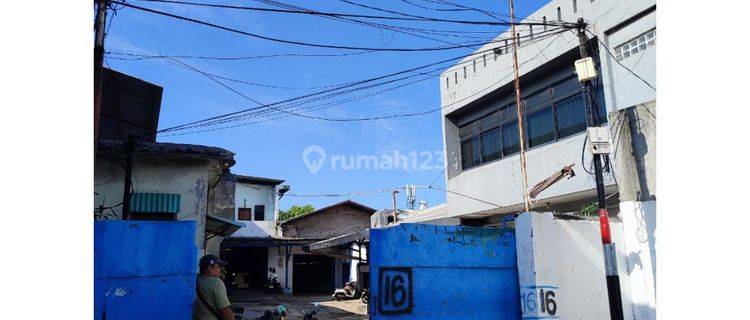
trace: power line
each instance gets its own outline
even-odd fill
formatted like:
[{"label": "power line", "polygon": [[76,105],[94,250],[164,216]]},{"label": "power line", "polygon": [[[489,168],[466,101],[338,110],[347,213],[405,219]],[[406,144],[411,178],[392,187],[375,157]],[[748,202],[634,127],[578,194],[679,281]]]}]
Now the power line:
[{"label": "power line", "polygon": [[[159,133],[182,130],[207,125],[212,125],[227,122],[223,120],[242,117],[244,112],[255,111],[264,107],[260,106],[209,118],[202,120],[196,121],[186,124],[160,130]],[[428,67],[437,65],[465,57],[457,57],[402,71],[379,77],[359,81],[355,84],[362,84],[390,77],[396,75],[411,72]],[[278,105],[289,102],[303,99],[326,93],[330,93],[330,97],[340,95],[340,92],[335,93],[331,93],[346,87],[342,87],[323,91],[299,97],[289,99],[271,104],[272,105]],[[447,105],[450,106],[465,100],[483,92],[503,80],[501,79],[488,87],[451,104]],[[441,107],[416,114],[408,114],[408,116],[430,113],[442,109]],[[481,54],[492,50],[490,50],[477,52],[468,56]],[[558,35],[565,31],[559,31],[545,36]],[[537,58],[541,53],[523,63],[524,64]],[[223,128],[215,128],[210,130],[204,130],[198,132],[214,131]],[[350,92],[363,89],[362,87],[355,89],[351,89],[346,92]],[[383,83],[390,83],[401,79],[387,81]],[[237,127],[242,125],[236,125],[229,127],[223,127],[226,128]],[[398,117],[401,115],[392,115],[387,117]],[[377,86],[379,84],[375,84],[367,87]],[[553,40],[545,49],[555,41]],[[216,123],[215,119],[221,121]],[[351,120],[355,122],[360,120]],[[538,38],[540,41],[542,38]]]},{"label": "power line", "polygon": [[[285,195],[289,196],[304,197],[336,197],[357,196],[375,194],[380,193],[391,192],[395,190],[402,190],[407,189],[404,187],[396,187],[394,188],[380,189],[356,192],[346,193],[334,193],[312,194],[294,194],[286,193]],[[431,186],[422,186],[416,185],[413,187],[432,189],[450,193],[456,195],[460,196],[476,201],[491,205],[495,207],[502,207],[501,205],[480,199],[466,194],[451,190],[443,188]]]},{"label": "power line", "polygon": [[[233,128],[266,122],[271,120],[275,120],[289,116],[287,115],[281,115],[283,116],[268,119],[235,125],[215,128],[202,130],[198,130],[189,132],[173,134],[165,135],[170,136],[182,135],[220,130]],[[441,108],[433,109],[435,111],[452,106],[456,104],[464,101],[471,98],[476,95],[480,94],[489,89],[500,83],[503,79],[510,75],[506,75],[496,82],[491,84],[487,87],[477,92],[470,95],[459,100],[449,104]],[[538,58],[541,52],[534,57],[528,60],[524,61],[521,65],[522,66],[529,62]],[[557,38],[547,45],[544,49],[548,48]],[[348,102],[350,101],[343,101],[340,103],[335,103],[335,105]],[[557,34],[559,38],[559,36],[562,32]]]},{"label": "power line", "polygon": [[362,191],[358,192],[342,193],[334,193],[312,194],[288,193],[284,194],[288,196],[299,197],[336,197],[355,196],[368,195],[380,193],[391,192],[395,190],[401,190],[406,188],[404,187],[396,187],[398,188],[393,188],[374,190]]},{"label": "power line", "polygon": [[476,197],[471,196],[455,191],[453,191],[448,189],[432,186],[414,186],[417,187],[426,188],[431,189],[438,190],[450,193],[456,195],[468,198],[469,199],[491,205],[495,207],[502,207],[502,205],[476,198]]},{"label": "power line", "polygon": [[223,26],[209,22],[177,15],[161,11],[138,6],[130,4],[112,0],[112,2],[124,5],[131,8],[177,19],[191,22],[251,37],[275,42],[305,46],[334,49],[355,50],[387,51],[394,52],[415,52],[438,51],[450,50],[468,48],[474,47],[485,44],[487,42],[478,42],[469,44],[437,47],[415,48],[385,48],[359,47],[339,45],[320,44],[289,40],[265,36],[228,27]]},{"label": "power line", "polygon": [[[230,9],[238,10],[255,11],[283,13],[301,14],[325,16],[336,17],[344,17],[374,19],[393,20],[427,22],[436,22],[477,25],[498,26],[508,26],[508,22],[479,21],[463,20],[454,20],[428,17],[412,15],[368,6],[354,3],[344,0],[340,0],[351,4],[369,8],[375,10],[398,14],[406,17],[381,16],[341,13],[325,12],[309,10],[310,11],[296,10],[290,10],[242,6],[204,3],[170,0],[140,0],[147,2],[157,2],[183,5],[207,7]],[[527,25],[540,25],[540,23],[521,23]],[[135,7],[137,6],[126,4],[128,6]],[[121,2],[114,1],[116,4]],[[549,25],[555,24],[551,22]]]},{"label": "power line", "polygon": [[417,4],[413,2],[406,0],[401,0],[402,2],[421,8],[429,10],[444,12],[448,12],[469,11],[474,11],[471,9],[465,9],[461,8],[455,9],[446,9],[429,7]]},{"label": "power line", "polygon": [[[431,79],[431,77],[427,78],[424,78],[411,82],[379,91],[358,97],[350,98],[329,103],[315,105],[305,108],[306,110],[315,111],[354,101],[371,96],[400,88],[419,82]],[[200,130],[164,135],[162,136],[174,136],[183,135],[213,131],[233,128],[266,122],[283,118],[288,117],[288,115],[283,115],[276,117],[268,118],[274,114],[269,114],[261,117],[265,117],[268,119],[261,120],[235,125],[202,130]],[[248,119],[244,117],[225,121],[223,123],[240,121]]]},{"label": "power line", "polygon": [[[369,9],[377,11],[395,14],[407,17],[409,17],[421,19],[426,19],[432,21],[443,21],[443,19],[435,19],[427,17],[409,14],[401,12],[390,10],[380,8],[366,5],[347,0],[339,0],[341,1],[352,5]],[[507,23],[507,21],[503,21],[503,23]]]},{"label": "power line", "polygon": [[482,13],[490,17],[501,20],[495,13],[486,10],[468,6],[458,4],[447,1],[437,0],[422,0],[428,2],[450,6],[476,12]]},{"label": "power line", "polygon": [[371,51],[349,52],[334,54],[302,54],[296,53],[274,54],[265,55],[243,56],[208,56],[186,55],[151,55],[121,52],[117,52],[107,51],[106,54],[120,55],[125,56],[130,56],[135,58],[129,59],[125,58],[115,58],[119,60],[139,60],[159,58],[159,59],[167,57],[167,58],[190,59],[213,60],[224,60],[228,61],[261,59],[285,57],[338,57],[359,55],[374,52],[370,50]]},{"label": "power line", "polygon": [[[454,44],[454,43],[435,38],[414,33],[410,31],[404,31],[406,28],[377,23],[350,18],[342,17],[321,16],[324,18],[332,20],[361,25],[382,30],[388,30],[399,33],[439,42],[450,44]],[[282,8],[297,10],[303,12],[314,13],[317,11],[272,0],[254,0],[265,4]],[[419,33],[428,33],[421,31],[413,31]]]},{"label": "power line", "polygon": [[368,121],[386,119],[392,118],[409,117],[422,115],[434,112],[441,109],[434,109],[425,111],[392,115],[356,118],[333,118],[303,114],[285,109],[274,107],[267,104],[265,105],[253,99],[231,87],[218,80],[213,76],[205,72],[176,60],[177,59],[168,59],[183,65],[205,76],[227,89],[244,98],[261,106],[265,106],[277,111],[300,117],[312,119],[336,122]]}]

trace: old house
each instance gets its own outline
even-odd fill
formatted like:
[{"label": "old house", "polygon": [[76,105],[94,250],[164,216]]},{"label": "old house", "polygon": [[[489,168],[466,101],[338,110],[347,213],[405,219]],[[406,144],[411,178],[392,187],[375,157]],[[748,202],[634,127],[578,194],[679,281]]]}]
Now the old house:
[{"label": "old house", "polygon": [[[139,79],[105,68],[102,111],[99,140],[97,144],[94,173],[95,177],[94,211],[96,219],[155,220],[196,220],[195,244],[199,256],[208,253],[218,254],[219,245],[222,236],[227,236],[243,225],[233,221],[235,181],[229,170],[235,163],[233,153],[221,148],[197,145],[155,142],[162,88]],[[127,178],[131,181],[129,190],[125,188]],[[129,207],[129,214],[123,215],[124,207]]]},{"label": "old house", "polygon": [[[310,251],[309,246],[314,243],[369,229],[370,217],[376,210],[353,201],[347,200],[314,211],[305,215],[292,218],[279,224],[275,234],[269,222],[260,221],[257,227],[248,226],[222,242],[222,254],[230,260],[230,268],[235,260],[235,267],[243,268],[266,276],[267,272],[260,270],[259,265],[265,265],[261,262],[250,268],[250,263],[242,263],[255,258],[264,262],[267,256],[268,265],[276,270],[278,278],[286,293],[300,294],[319,293],[331,293],[335,287],[339,287],[347,281],[355,279],[356,262],[349,247],[337,248],[333,251]],[[245,179],[239,177],[240,185],[259,182],[255,179]],[[247,202],[248,209],[257,211],[252,203]],[[261,279],[257,275],[247,275],[248,279]],[[247,211],[246,218],[256,218]],[[242,201],[238,192],[237,201]],[[239,216],[242,207],[237,207]]]},{"label": "old house", "polygon": [[284,261],[279,244],[275,239],[279,237],[280,233],[277,228],[278,202],[285,192],[289,190],[289,186],[282,184],[284,180],[243,175],[234,175],[236,181],[233,199],[235,203],[231,218],[245,225],[222,243],[222,258],[229,262],[228,270],[235,275],[238,289],[257,288],[266,282],[269,268],[279,269],[284,267]]}]

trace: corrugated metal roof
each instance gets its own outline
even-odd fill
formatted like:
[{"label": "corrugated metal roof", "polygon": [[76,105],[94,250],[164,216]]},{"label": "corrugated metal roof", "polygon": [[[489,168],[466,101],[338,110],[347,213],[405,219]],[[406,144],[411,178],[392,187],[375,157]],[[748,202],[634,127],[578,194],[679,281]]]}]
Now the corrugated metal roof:
[{"label": "corrugated metal roof", "polygon": [[130,208],[131,212],[150,213],[179,213],[181,202],[181,194],[150,193],[133,193],[130,200]]}]

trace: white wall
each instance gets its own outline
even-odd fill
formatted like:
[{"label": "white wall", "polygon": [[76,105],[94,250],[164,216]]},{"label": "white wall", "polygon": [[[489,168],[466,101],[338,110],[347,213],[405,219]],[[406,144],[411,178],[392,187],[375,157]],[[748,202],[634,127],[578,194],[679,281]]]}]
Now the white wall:
[{"label": "white wall", "polygon": [[[544,191],[538,198],[537,203],[544,205],[546,202],[569,201],[573,199],[545,200],[595,188],[594,182],[589,175],[582,171],[584,166],[588,166],[592,155],[586,150],[582,164],[581,156],[583,141],[586,134],[582,133],[564,139],[555,143],[549,144],[532,149],[526,152],[527,172],[529,187],[557,172],[565,166],[575,164],[574,171],[578,173],[575,177],[569,179],[565,178]],[[449,190],[459,190],[463,194],[504,206],[518,204],[523,202],[523,182],[520,170],[520,160],[518,155],[466,170],[449,180],[447,186]],[[448,212],[453,216],[487,210],[495,208],[495,206],[455,194],[447,193]],[[614,179],[605,175],[605,186],[614,185]]]},{"label": "white wall", "polygon": [[[198,251],[198,258],[204,254],[204,235],[207,194],[207,187],[209,183],[209,173],[212,167],[208,160],[188,159],[169,159],[165,162],[163,158],[156,159],[136,157],[133,164],[132,183],[135,192],[181,194],[180,212],[177,217],[178,220],[192,220],[197,221],[195,240]],[[110,206],[122,202],[124,177],[124,169],[113,159],[101,157],[96,160],[94,171],[95,177],[95,185],[94,208],[104,203],[104,206]],[[114,209],[119,217],[123,207],[119,206]]]},{"label": "white wall", "polygon": [[[268,250],[268,267],[275,267],[279,282],[284,288],[286,293],[291,293],[292,283],[291,275],[292,271],[291,266],[289,269],[289,281],[287,285],[286,280],[286,274],[285,269],[286,265],[285,248],[281,247],[270,247]],[[289,264],[293,264],[293,256],[290,256],[289,260]]]},{"label": "white wall", "polygon": [[[276,191],[277,186],[269,186],[241,183],[237,182],[235,192],[235,220],[245,223],[246,226],[234,233],[231,237],[267,237],[277,235],[276,221],[278,214]],[[256,204],[265,206],[264,218],[262,221],[248,220],[238,220],[238,208],[251,208],[253,211],[253,220],[254,218]]]},{"label": "white wall", "polygon": [[[521,305],[524,318],[547,316],[554,316],[549,312],[542,312],[540,306],[540,290],[554,293],[554,297],[549,296],[556,303],[555,317],[566,319],[609,319],[609,308],[603,255],[598,221],[582,220],[556,220],[551,213],[526,212],[515,219],[518,271],[521,290]],[[611,221],[612,237],[617,249],[617,258],[623,302],[624,319],[634,319],[626,270],[622,224]]]},{"label": "white wall", "polygon": [[[477,72],[473,71],[472,63],[467,64],[467,78],[463,78],[463,65],[453,66],[442,73],[440,83],[446,174],[446,186],[451,190],[460,190],[465,194],[505,206],[509,211],[516,210],[523,202],[520,162],[518,155],[461,171],[458,128],[445,116],[504,86],[511,85],[514,79],[511,54],[502,54],[497,57],[491,52],[486,55],[487,65],[481,55],[464,59],[462,63],[477,59]],[[573,22],[582,17],[592,25],[593,33],[613,51],[615,46],[655,27],[655,13],[648,14],[621,28],[620,24],[655,5],[655,0],[620,1],[616,0],[577,1],[577,12],[573,10],[572,0],[553,0],[529,16],[537,21],[546,16],[547,21],[557,21],[557,8],[561,7],[562,21]],[[578,200],[580,193],[593,190],[595,185],[583,171],[583,166],[589,164],[590,154],[581,162],[581,151],[585,133],[580,133],[565,139],[527,151],[528,184],[531,186],[569,164],[574,163],[577,176],[569,180],[561,181],[542,193],[537,202],[544,206],[548,201],[552,205]],[[642,102],[655,100],[655,92],[618,65],[600,44],[599,55],[601,62],[605,96],[609,112]],[[519,51],[520,75],[524,75],[566,52],[576,49],[579,45],[576,34],[569,32],[526,45],[522,44]],[[450,216],[464,215],[490,210],[493,206],[457,195],[447,194]],[[650,83],[655,83],[655,47],[648,47],[640,59],[631,57],[623,60],[623,64],[630,66]],[[530,33],[526,25],[517,29],[522,37]],[[499,44],[489,44],[476,51],[490,50]],[[535,27],[534,35],[544,32],[542,27]],[[509,32],[504,32],[497,39],[509,38]],[[614,180],[606,180],[605,185],[614,185]],[[454,73],[458,71],[458,84],[454,80]],[[446,77],[450,83],[446,88]]]},{"label": "white wall", "polygon": [[656,253],[655,249],[656,215],[656,201],[641,202],[630,201],[620,203],[620,216],[623,220],[624,232],[624,253],[627,259],[627,269],[623,269],[629,276],[635,319],[656,319]]}]

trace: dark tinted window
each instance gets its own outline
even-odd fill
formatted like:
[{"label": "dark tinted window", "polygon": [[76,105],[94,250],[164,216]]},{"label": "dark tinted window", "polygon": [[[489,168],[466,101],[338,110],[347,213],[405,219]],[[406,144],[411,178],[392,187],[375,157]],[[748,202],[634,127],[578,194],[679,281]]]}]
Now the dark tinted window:
[{"label": "dark tinted window", "polygon": [[553,87],[553,91],[552,92],[555,99],[558,99],[574,93],[580,92],[582,89],[582,84],[578,81],[577,77],[573,77],[568,79],[561,82]]},{"label": "dark tinted window", "polygon": [[518,144],[519,138],[518,127],[517,122],[513,121],[505,124],[502,127],[502,151],[504,156],[518,152],[520,149],[519,142]]},{"label": "dark tinted window", "polygon": [[263,221],[265,217],[264,218],[265,206],[263,205],[257,205],[253,208],[255,209],[255,213],[254,220],[259,221]]},{"label": "dark tinted window", "polygon": [[545,105],[551,102],[551,94],[550,90],[544,90],[544,91],[537,93],[526,99],[526,110],[532,110],[536,108],[536,107],[540,107]]},{"label": "dark tinted window", "polygon": [[496,127],[499,125],[499,114],[498,112],[494,112],[480,119],[480,130],[483,131]]},{"label": "dark tinted window", "polygon": [[462,141],[461,145],[462,161],[462,165],[463,169],[467,169],[480,164],[481,160],[481,156],[479,138],[476,136],[472,137],[472,138]]},{"label": "dark tinted window", "polygon": [[485,162],[491,161],[497,159],[501,157],[500,128],[496,128],[485,132],[480,135],[482,151],[482,161]]},{"label": "dark tinted window", "polygon": [[460,128],[459,129],[459,137],[463,139],[464,138],[472,135],[478,132],[478,124],[477,122],[473,122],[471,123],[466,125]]},{"label": "dark tinted window", "polygon": [[556,109],[558,128],[558,137],[560,138],[568,136],[585,130],[587,126],[586,123],[586,110],[582,93],[556,103]]},{"label": "dark tinted window", "polygon": [[553,114],[551,107],[548,107],[532,113],[527,116],[527,122],[528,120],[527,129],[528,143],[529,147],[533,147],[551,141],[555,139]]}]

